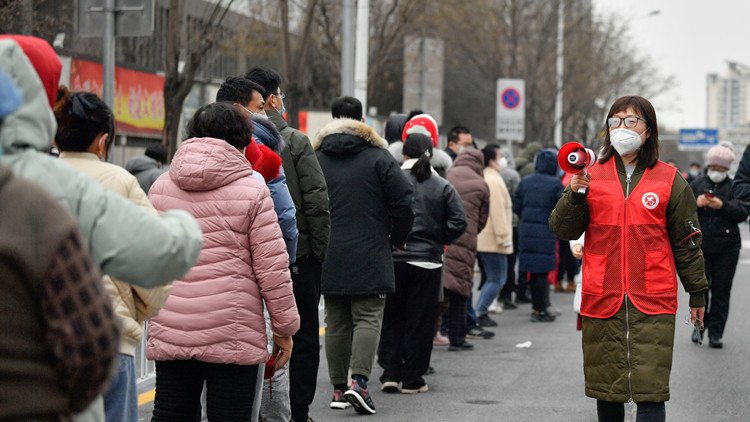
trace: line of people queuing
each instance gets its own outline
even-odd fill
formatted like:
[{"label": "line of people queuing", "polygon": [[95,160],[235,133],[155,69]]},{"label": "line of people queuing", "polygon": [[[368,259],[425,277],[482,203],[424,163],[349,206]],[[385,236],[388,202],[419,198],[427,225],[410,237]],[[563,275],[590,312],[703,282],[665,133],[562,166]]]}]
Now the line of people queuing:
[{"label": "line of people queuing", "polygon": [[[450,351],[472,350],[467,338],[491,338],[492,308],[514,309],[511,298],[532,304],[531,322],[554,322],[548,287],[572,291],[577,261],[563,263],[560,240],[576,240],[585,232],[585,246],[570,255],[584,257],[581,303],[586,394],[597,399],[599,420],[622,420],[622,402],[638,402],[639,420],[664,420],[676,307],[676,272],[689,293],[695,343],[702,342],[702,322],[708,328],[710,346],[721,349],[730,291],[739,252],[738,223],[747,219],[750,196],[750,149],[746,150],[734,185],[726,174],[735,157],[731,145],[721,144],[708,152],[706,171],[689,185],[672,167],[658,161],[658,132],[653,107],[641,97],[622,97],[611,107],[599,162],[588,175],[573,174],[567,187],[561,181],[555,151],[532,142],[511,166],[509,153],[493,143],[478,151],[467,128],[452,128],[445,151],[438,149],[438,124],[423,112],[390,116],[384,139],[364,122],[361,102],[344,96],[332,101],[332,119],[312,140],[286,123],[280,74],[266,67],[253,67],[243,76],[226,78],[214,102],[197,109],[166,172],[158,167],[167,160],[158,147],[129,162],[127,170],[106,162],[115,135],[114,113],[95,95],[58,86],[61,64],[47,42],[34,37],[2,36],[0,40],[0,198],[0,239],[4,332],[0,348],[0,419],[137,421],[134,349],[144,336],[143,323],[149,320],[146,355],[157,363],[153,421],[217,420],[310,421],[309,409],[315,394],[320,355],[318,305],[322,294],[325,305],[325,348],[332,390],[331,407],[371,415],[377,411],[368,387],[377,357],[382,392],[426,393],[432,346],[448,342]],[[669,344],[644,365],[630,365],[631,355],[606,354],[604,348],[624,344]],[[475,306],[472,296],[475,261],[482,271],[482,285]],[[622,377],[622,361],[628,362],[628,377]],[[60,157],[49,156],[53,141]]]}]

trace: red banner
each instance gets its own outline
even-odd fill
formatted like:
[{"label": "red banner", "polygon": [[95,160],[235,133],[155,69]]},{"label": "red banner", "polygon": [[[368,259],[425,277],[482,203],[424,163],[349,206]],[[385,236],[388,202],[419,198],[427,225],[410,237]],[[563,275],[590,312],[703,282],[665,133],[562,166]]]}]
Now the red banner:
[{"label": "red banner", "polygon": [[[114,111],[118,132],[124,132],[160,135],[164,124],[164,105],[163,88],[165,78],[151,74],[115,67],[115,96]],[[102,96],[102,64],[73,58],[71,65],[71,91],[90,91]]]}]

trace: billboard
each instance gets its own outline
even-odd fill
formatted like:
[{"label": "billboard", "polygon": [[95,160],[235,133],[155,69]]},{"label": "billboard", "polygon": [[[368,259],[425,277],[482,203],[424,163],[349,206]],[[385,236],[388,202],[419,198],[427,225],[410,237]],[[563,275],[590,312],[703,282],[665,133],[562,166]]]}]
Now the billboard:
[{"label": "billboard", "polygon": [[[161,76],[115,67],[115,92],[114,113],[118,132],[154,135],[161,135],[164,123],[164,103],[163,88],[165,78]],[[70,90],[75,91],[87,91],[95,93],[101,97],[103,88],[102,81],[102,64],[78,59],[72,59],[70,71]]]}]

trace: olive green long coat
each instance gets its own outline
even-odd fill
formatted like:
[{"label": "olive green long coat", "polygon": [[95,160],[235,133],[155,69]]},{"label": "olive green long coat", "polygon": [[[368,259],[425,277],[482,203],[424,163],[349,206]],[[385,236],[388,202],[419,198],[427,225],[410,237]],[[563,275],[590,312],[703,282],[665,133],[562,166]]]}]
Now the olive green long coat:
[{"label": "olive green long coat", "polygon": [[[586,395],[593,398],[614,402],[626,402],[630,400],[637,402],[661,402],[669,399],[669,379],[671,368],[676,316],[670,314],[648,315],[638,311],[626,295],[620,309],[614,316],[605,319],[584,317],[582,338]],[[705,276],[700,234],[692,236],[691,240],[683,241],[692,231],[691,225],[698,227],[695,198],[689,186],[677,171],[666,210],[667,228],[678,274],[684,288],[690,295],[690,307],[705,306],[704,293],[708,286]],[[577,239],[587,228],[589,221],[589,213],[586,195],[571,191],[568,186],[549,218],[550,229],[560,238],[566,240]],[[637,186],[646,168],[640,163],[631,176],[630,193]],[[615,159],[618,173],[624,192],[626,176],[623,163],[616,153],[611,159]],[[679,309],[678,314],[689,314],[689,310]]]}]

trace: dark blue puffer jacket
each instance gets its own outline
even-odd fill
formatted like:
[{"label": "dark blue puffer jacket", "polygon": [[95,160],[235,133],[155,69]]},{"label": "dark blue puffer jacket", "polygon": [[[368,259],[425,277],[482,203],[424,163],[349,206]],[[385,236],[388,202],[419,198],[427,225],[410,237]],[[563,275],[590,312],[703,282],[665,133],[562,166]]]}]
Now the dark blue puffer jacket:
[{"label": "dark blue puffer jacket", "polygon": [[[270,192],[274,205],[275,211],[278,217],[278,221],[288,252],[290,265],[296,262],[296,258],[297,246],[299,235],[296,218],[296,209],[286,182],[286,177],[282,166],[280,167],[279,176],[270,181],[265,181]],[[267,147],[279,155],[285,144],[283,138],[275,127],[270,121],[252,115],[253,127],[253,135],[256,142]]]},{"label": "dark blue puffer jacket", "polygon": [[537,153],[535,160],[535,173],[524,177],[516,190],[513,199],[513,212],[520,216],[521,222],[519,228],[519,271],[540,273],[553,271],[556,267],[556,251],[557,239],[550,229],[548,223],[549,217],[564,189],[560,179],[556,176],[558,169],[556,150],[544,149]]}]

